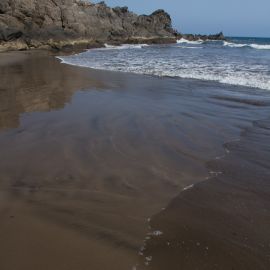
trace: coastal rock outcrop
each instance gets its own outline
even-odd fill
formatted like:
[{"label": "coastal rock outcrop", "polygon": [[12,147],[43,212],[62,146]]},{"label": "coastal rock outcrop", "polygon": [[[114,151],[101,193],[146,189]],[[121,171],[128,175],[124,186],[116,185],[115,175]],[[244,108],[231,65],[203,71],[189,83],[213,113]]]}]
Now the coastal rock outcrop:
[{"label": "coastal rock outcrop", "polygon": [[204,40],[202,41],[213,40],[226,40],[225,36],[224,36],[223,32],[220,32],[220,33],[212,35],[202,35],[186,34],[182,34],[178,33],[176,34],[178,39],[184,38],[185,39],[191,41]]},{"label": "coastal rock outcrop", "polygon": [[158,10],[150,15],[143,15],[139,16],[134,13],[129,11],[127,7],[122,7],[110,8],[103,2],[95,4],[88,1],[76,0],[1,0],[0,5],[0,50],[9,49],[53,48],[60,49],[67,46],[81,45],[82,46],[99,46],[105,42],[118,43],[128,42],[131,43],[137,43],[144,42],[149,43],[174,42],[176,34],[172,28],[170,15],[162,10]]}]

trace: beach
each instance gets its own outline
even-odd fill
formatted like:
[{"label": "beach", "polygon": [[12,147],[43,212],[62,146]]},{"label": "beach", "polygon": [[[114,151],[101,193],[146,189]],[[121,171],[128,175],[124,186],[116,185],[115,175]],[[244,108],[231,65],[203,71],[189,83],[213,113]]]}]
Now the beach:
[{"label": "beach", "polygon": [[51,270],[100,269],[104,270],[175,269],[244,269],[270,269],[270,185],[270,142],[270,91],[234,85],[228,85],[217,82],[105,71],[62,64],[55,53],[43,51],[5,52],[0,55],[0,215],[0,270]]}]

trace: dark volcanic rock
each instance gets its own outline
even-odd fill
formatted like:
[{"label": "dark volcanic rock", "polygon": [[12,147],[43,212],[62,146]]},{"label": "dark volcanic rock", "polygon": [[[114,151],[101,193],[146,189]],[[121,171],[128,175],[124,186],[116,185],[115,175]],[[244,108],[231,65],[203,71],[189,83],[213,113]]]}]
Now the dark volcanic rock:
[{"label": "dark volcanic rock", "polygon": [[208,40],[225,40],[225,36],[224,36],[223,32],[221,32],[215,35],[208,35]]},{"label": "dark volcanic rock", "polygon": [[88,46],[94,44],[108,42],[132,42],[136,43],[145,41],[148,42],[171,42],[175,41],[175,35],[171,25],[171,18],[165,11],[159,10],[148,16],[145,15],[139,16],[129,11],[127,7],[122,7],[110,8],[103,2],[97,4],[93,4],[87,1],[75,0],[1,0],[0,5],[0,49],[56,48],[61,48],[67,46],[81,45],[84,44]]},{"label": "dark volcanic rock", "polygon": [[211,40],[226,40],[226,39],[222,32],[220,32],[220,33],[212,35],[201,35],[185,34],[177,34],[177,38],[183,38],[190,41],[204,40],[202,41]]},{"label": "dark volcanic rock", "polygon": [[7,28],[9,27],[2,29],[0,31],[0,40],[7,41],[5,42],[15,40],[21,37],[22,36],[22,32],[19,30],[12,28]]}]

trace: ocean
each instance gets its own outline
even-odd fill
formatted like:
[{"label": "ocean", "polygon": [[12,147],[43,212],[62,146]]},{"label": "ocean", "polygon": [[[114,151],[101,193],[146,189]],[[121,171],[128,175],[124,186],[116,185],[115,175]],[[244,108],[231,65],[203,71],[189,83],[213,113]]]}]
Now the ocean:
[{"label": "ocean", "polygon": [[227,41],[188,41],[184,39],[177,40],[177,44],[163,45],[146,45],[148,44],[113,46],[107,44],[105,48],[93,49],[77,54],[71,56],[59,57],[63,63],[95,69],[151,75],[163,77],[169,77],[184,78],[200,80],[215,81],[221,83],[261,89],[270,90],[270,38],[259,38],[227,37]]}]

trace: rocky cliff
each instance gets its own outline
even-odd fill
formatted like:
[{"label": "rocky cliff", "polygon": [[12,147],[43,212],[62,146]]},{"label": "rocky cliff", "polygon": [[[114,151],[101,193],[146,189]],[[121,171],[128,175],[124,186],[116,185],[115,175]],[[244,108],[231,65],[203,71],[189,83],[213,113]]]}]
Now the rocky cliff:
[{"label": "rocky cliff", "polygon": [[122,7],[110,8],[103,2],[96,4],[91,3],[88,1],[74,0],[0,0],[0,50],[13,49],[52,48],[63,48],[69,46],[79,45],[87,47],[96,46],[106,42],[115,43],[126,42],[130,43],[151,42],[171,42],[175,41],[175,34],[171,26],[171,18],[164,10],[158,10],[149,16],[143,15],[139,16],[129,11],[127,7]]}]

